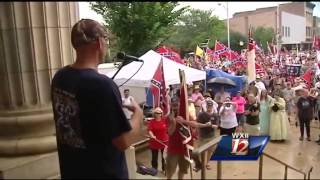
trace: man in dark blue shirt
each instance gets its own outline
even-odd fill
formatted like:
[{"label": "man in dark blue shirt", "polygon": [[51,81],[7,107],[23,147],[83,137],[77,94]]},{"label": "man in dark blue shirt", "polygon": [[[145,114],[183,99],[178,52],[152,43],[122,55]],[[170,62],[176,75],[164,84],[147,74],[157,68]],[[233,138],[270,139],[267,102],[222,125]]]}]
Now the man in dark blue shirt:
[{"label": "man in dark blue shirt", "polygon": [[124,151],[128,147],[130,146],[129,137],[139,129],[140,120],[142,120],[142,111],[135,101],[132,106],[125,106],[133,112],[131,124],[126,117],[123,111],[123,107],[119,90],[116,84],[108,77],[97,72],[97,68],[98,64],[102,63],[107,49],[106,33],[102,25],[93,20],[87,19],[82,19],[73,26],[71,34],[71,41],[77,55],[75,63],[67,66],[59,70],[55,75],[52,81],[51,91],[54,116],[56,127],[56,132],[61,178],[105,178],[128,179],[128,173]]}]

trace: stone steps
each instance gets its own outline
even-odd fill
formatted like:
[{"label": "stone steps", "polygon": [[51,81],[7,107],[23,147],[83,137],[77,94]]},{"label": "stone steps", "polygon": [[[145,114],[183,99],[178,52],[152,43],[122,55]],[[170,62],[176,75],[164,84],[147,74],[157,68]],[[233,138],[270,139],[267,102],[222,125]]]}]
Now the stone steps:
[{"label": "stone steps", "polygon": [[44,154],[40,155],[36,155],[19,157],[0,157],[0,179],[45,179],[48,177],[53,177],[59,173],[58,156],[56,152],[52,153]]}]

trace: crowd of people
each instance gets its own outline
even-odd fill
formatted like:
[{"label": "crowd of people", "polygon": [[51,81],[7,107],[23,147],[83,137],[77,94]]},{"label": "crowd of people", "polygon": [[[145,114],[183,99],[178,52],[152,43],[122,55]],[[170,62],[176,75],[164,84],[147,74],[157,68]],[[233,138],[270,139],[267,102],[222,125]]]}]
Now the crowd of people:
[{"label": "crowd of people", "polygon": [[[245,132],[251,135],[269,135],[272,142],[273,141],[283,142],[289,139],[290,128],[290,124],[300,126],[300,141],[306,140],[311,142],[311,135],[310,124],[313,119],[317,120],[320,119],[320,83],[315,84],[311,82],[310,86],[298,76],[294,77],[286,75],[280,71],[268,71],[266,76],[257,76],[256,80],[251,82],[233,97],[223,86],[218,91],[208,88],[206,92],[198,84],[188,87],[188,98],[190,119],[194,124],[179,119],[175,121],[167,117],[162,117],[163,124],[158,127],[154,127],[153,119],[150,122],[148,132],[152,138],[150,141],[150,148],[154,151],[152,144],[158,142],[157,149],[162,151],[166,148],[173,149],[182,144],[177,139],[178,133],[173,133],[176,129],[169,131],[163,131],[164,124],[170,129],[172,122],[178,122],[192,127],[192,135],[195,141],[194,146],[200,146],[216,137],[215,129],[219,129],[220,135],[230,135],[235,132]],[[167,163],[171,164],[167,168],[167,177],[170,178],[178,165],[179,167],[179,179],[187,172],[187,166],[188,162],[183,157],[183,150],[179,151],[167,151],[171,158],[167,158]],[[179,90],[171,89],[170,95],[171,103],[177,103],[179,96]],[[201,163],[198,157],[192,157],[195,162],[194,171],[198,171],[201,167]],[[308,57],[302,65],[312,67],[314,59]],[[165,137],[160,145],[159,140],[164,137],[163,133],[168,133]],[[158,157],[152,155],[152,162],[156,161]],[[208,157],[210,157],[214,149],[209,151]],[[161,109],[157,108],[154,112],[161,112]],[[152,163],[152,167],[157,168],[156,164]],[[320,145],[320,138],[316,142]],[[206,168],[211,169],[207,163]],[[174,144],[169,142],[174,140]],[[161,134],[159,129],[162,129]],[[155,118],[159,115],[155,115]]]},{"label": "crowd of people", "polygon": [[[108,35],[102,24],[90,19],[81,19],[72,27],[71,36],[71,43],[76,52],[75,62],[60,69],[53,77],[51,87],[52,106],[56,128],[56,136],[61,178],[96,178],[129,179],[128,170],[124,151],[135,141],[131,138],[141,133],[140,128],[143,112],[128,90],[124,90],[124,96],[121,100],[121,94],[118,87],[113,80],[97,71],[98,64],[102,63],[107,51],[108,45],[107,41]],[[200,158],[186,153],[185,148],[198,147],[216,137],[219,129],[220,135],[230,135],[234,132],[246,132],[252,135],[270,135],[273,141],[286,141],[290,136],[289,121],[299,122],[301,135],[299,139],[303,141],[305,136],[303,132],[306,128],[307,140],[311,140],[310,122],[316,116],[319,121],[320,109],[320,82],[307,84],[312,86],[309,92],[298,78],[289,78],[280,73],[275,71],[254,81],[233,96],[222,86],[218,91],[202,88],[197,84],[188,87],[188,102],[189,118],[179,117],[180,93],[177,89],[169,89],[167,97],[170,104],[170,113],[164,114],[161,108],[155,107],[153,111],[153,117],[147,125],[148,133],[150,137],[149,146],[151,150],[152,158],[151,163],[153,168],[157,169],[159,151],[162,157],[161,167],[170,180],[179,166],[178,178],[182,179],[187,172],[192,158],[195,163],[194,171],[198,171],[202,163],[206,164],[206,168],[210,169],[208,161],[214,149],[209,149],[207,162],[201,162]],[[304,63],[311,65],[308,57]]]}]

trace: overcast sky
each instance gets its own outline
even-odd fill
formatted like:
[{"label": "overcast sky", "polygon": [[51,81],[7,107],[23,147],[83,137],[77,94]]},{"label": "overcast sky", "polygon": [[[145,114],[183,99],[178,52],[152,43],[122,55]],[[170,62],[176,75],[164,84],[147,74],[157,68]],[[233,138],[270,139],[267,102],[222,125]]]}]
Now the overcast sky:
[{"label": "overcast sky", "polygon": [[[228,2],[229,16],[231,18],[234,13],[238,12],[254,10],[257,8],[276,6],[279,4],[288,3],[283,1],[279,2],[246,2],[240,1],[242,2]],[[186,2],[180,1],[182,2],[179,2],[181,7],[190,5],[189,6],[192,8],[204,10],[208,10],[210,9],[215,10],[213,14],[218,16],[220,20],[221,19],[225,19],[227,18],[227,14],[226,10],[227,4],[226,2],[221,2],[221,6],[218,5],[219,2]],[[80,19],[83,18],[90,18],[96,20],[100,22],[103,22],[103,18],[92,10],[90,8],[89,2],[79,2],[79,11]],[[315,17],[316,16],[320,17],[320,2],[312,2],[317,5],[316,6],[313,12]]]}]

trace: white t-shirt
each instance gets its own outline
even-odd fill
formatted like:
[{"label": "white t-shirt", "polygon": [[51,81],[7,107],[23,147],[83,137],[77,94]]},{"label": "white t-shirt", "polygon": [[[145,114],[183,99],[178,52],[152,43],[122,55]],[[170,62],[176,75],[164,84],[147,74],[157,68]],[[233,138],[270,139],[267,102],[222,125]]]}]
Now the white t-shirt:
[{"label": "white t-shirt", "polygon": [[[236,114],[236,108],[231,105],[230,107],[225,107],[221,107],[219,114],[220,114],[220,125],[222,128],[229,129],[238,126]],[[224,113],[222,113],[222,112],[224,108],[225,108]]]},{"label": "white t-shirt", "polygon": [[[123,105],[131,105],[132,100],[135,99],[131,96],[128,96],[128,98],[123,97],[122,100]],[[126,108],[123,108],[123,110],[125,114],[127,119],[131,119],[131,117],[133,113]]]}]

